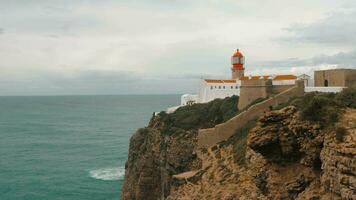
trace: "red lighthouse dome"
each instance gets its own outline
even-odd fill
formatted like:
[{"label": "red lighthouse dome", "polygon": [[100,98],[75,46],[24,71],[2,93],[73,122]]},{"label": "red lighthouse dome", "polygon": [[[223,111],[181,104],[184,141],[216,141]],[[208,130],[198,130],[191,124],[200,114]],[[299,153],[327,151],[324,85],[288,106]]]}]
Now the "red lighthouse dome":
[{"label": "red lighthouse dome", "polygon": [[231,58],[232,68],[238,70],[243,70],[244,68],[244,57],[243,55],[239,50],[238,48],[237,50],[233,55]]}]

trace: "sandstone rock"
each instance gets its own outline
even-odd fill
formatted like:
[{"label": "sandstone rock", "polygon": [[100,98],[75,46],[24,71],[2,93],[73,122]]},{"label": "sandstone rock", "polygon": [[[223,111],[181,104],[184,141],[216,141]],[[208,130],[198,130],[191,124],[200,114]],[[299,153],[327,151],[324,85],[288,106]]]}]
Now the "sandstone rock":
[{"label": "sandstone rock", "polygon": [[311,181],[311,180],[303,176],[305,175],[301,174],[300,174],[298,178],[295,181],[287,183],[286,184],[285,186],[288,192],[290,200],[296,198],[299,194],[300,193],[306,189],[309,185]]},{"label": "sandstone rock", "polygon": [[159,118],[153,118],[147,128],[138,131],[132,138],[130,142],[129,158],[126,164],[125,182],[122,192],[122,200],[156,199],[179,200],[197,199],[250,200],[254,199],[265,200],[273,199],[280,200],[284,199],[307,200],[326,200],[333,199],[356,200],[356,129],[354,121],[356,121],[356,109],[346,110],[339,125],[348,130],[341,143],[335,140],[335,132],[330,129],[322,129],[319,124],[301,120],[296,107],[290,106],[278,111],[269,112],[260,118],[258,125],[249,132],[246,143],[245,165],[236,162],[235,141],[231,138],[227,141],[202,151],[196,151],[196,132],[192,130],[189,131],[177,128],[167,128]]},{"label": "sandstone rock", "polygon": [[340,143],[333,137],[327,137],[324,143],[324,147],[322,151],[321,150],[322,171],[323,169],[321,178],[324,189],[331,192],[335,194],[343,199],[356,199],[356,177],[355,173],[356,165],[356,154],[354,145],[356,145],[354,138],[356,138],[356,130],[352,123],[349,123],[349,119],[356,119],[356,114],[355,110],[347,110],[345,113],[340,125],[344,126],[347,130],[347,137],[344,137],[344,141]]},{"label": "sandstone rock", "polygon": [[130,141],[129,154],[125,167],[125,181],[122,189],[121,196],[121,200],[130,200],[134,199],[139,200],[154,200],[166,197],[169,193],[173,181],[172,176],[189,170],[191,169],[200,168],[199,160],[193,150],[195,148],[197,131],[187,131],[180,129],[169,129],[170,133],[169,135],[165,134],[167,130],[158,117],[154,117],[147,128],[138,130],[132,137]]}]

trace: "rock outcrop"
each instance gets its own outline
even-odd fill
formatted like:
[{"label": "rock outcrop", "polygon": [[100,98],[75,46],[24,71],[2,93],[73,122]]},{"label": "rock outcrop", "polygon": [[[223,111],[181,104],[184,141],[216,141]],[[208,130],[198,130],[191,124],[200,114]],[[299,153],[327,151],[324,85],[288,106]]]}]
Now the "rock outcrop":
[{"label": "rock outcrop", "polygon": [[272,199],[320,200],[335,199],[356,199],[356,109],[349,109],[345,110],[338,124],[339,129],[325,128],[314,122],[301,120],[298,110],[292,105],[281,110],[269,112],[259,119],[257,125],[250,130],[240,131],[227,140],[207,149],[196,149],[196,131],[174,128],[167,132],[165,127],[158,117],[153,118],[147,128],[139,130],[132,138],[130,142],[130,152],[126,167],[125,183],[122,192],[122,199],[126,200],[157,199],[167,199],[171,200],[186,199],[208,199],[241,200],[259,199],[263,200]]},{"label": "rock outcrop", "polygon": [[322,172],[321,181],[324,188],[334,194],[343,199],[356,199],[356,114],[355,110],[347,110],[341,123],[341,127],[343,127],[345,131],[342,136],[341,141],[336,140],[332,135],[330,137],[326,137],[324,143],[324,147],[321,152],[322,168]]},{"label": "rock outcrop", "polygon": [[[263,187],[259,187],[268,199],[320,199],[320,191],[316,195],[307,194],[302,198],[298,196],[312,188],[320,188],[319,178],[321,172],[321,168],[320,152],[323,147],[323,140],[325,133],[319,125],[306,121],[300,120],[298,113],[295,107],[288,107],[281,110],[268,113],[261,119],[259,125],[250,131],[247,141],[248,146],[254,153],[249,159],[249,165],[255,165],[262,160],[265,164],[253,173],[263,175]],[[257,155],[262,156],[258,159],[253,158]]]},{"label": "rock outcrop", "polygon": [[129,154],[125,167],[125,180],[121,195],[121,199],[126,200],[150,200],[163,199],[169,194],[173,175],[181,173],[195,168],[199,168],[200,162],[193,150],[196,145],[196,139],[197,131],[187,131],[183,129],[171,127],[167,130],[166,126],[161,120],[159,116],[154,116],[151,121],[148,127],[138,130],[132,137],[130,141]]}]

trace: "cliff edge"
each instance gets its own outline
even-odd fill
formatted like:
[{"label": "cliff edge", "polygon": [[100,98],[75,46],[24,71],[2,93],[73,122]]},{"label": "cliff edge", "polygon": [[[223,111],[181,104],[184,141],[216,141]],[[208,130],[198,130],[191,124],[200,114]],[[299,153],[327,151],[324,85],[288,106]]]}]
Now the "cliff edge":
[{"label": "cliff edge", "polygon": [[176,112],[169,114],[162,112],[156,116],[152,116],[148,126],[137,131],[130,140],[129,154],[125,167],[125,179],[121,194],[121,199],[126,200],[139,200],[143,199],[148,200],[165,199],[171,192],[173,180],[173,175],[193,170],[197,170],[201,168],[201,159],[198,158],[196,151],[198,129],[212,127],[229,119],[237,114],[236,103],[239,97],[235,96],[230,98],[216,100],[206,104],[198,104],[186,107],[179,108]]},{"label": "cliff edge", "polygon": [[207,149],[197,149],[197,129],[211,127],[228,119],[239,111],[235,110],[228,115],[224,117],[226,103],[232,103],[227,99],[220,102],[219,106],[215,105],[214,112],[211,116],[202,110],[209,111],[213,104],[195,111],[185,115],[177,114],[173,116],[161,114],[152,118],[148,127],[141,129],[131,138],[129,156],[126,166],[125,180],[121,198],[125,200],[158,199],[176,200],[181,199],[223,199],[227,200],[242,199],[308,199],[312,200],[321,199],[356,199],[356,94],[354,89],[338,94],[310,94],[299,98],[293,99],[287,104],[266,113],[257,120],[251,121],[241,128],[229,139]]}]

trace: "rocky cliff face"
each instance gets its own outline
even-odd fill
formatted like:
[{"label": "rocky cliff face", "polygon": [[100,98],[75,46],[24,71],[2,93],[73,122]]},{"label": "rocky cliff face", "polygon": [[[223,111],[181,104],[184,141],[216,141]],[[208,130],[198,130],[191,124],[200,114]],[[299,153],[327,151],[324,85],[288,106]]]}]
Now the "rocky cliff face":
[{"label": "rocky cliff face", "polygon": [[197,131],[185,131],[184,129],[174,128],[167,129],[166,125],[162,123],[161,119],[159,116],[153,117],[148,127],[138,130],[132,137],[130,141],[129,154],[125,167],[125,181],[122,189],[121,198],[124,200],[149,200],[164,199],[170,192],[172,177],[173,174],[181,173],[195,168],[199,168],[200,162],[193,150],[196,145],[196,139]]},{"label": "rocky cliff face", "polygon": [[356,199],[356,110],[347,110],[342,121],[341,120],[341,125],[345,128],[345,132],[343,136],[341,141],[336,140],[332,135],[325,138],[324,143],[324,147],[321,152],[322,168],[323,172],[321,178],[321,182],[324,189],[330,192],[343,199]]},{"label": "rocky cliff face", "polygon": [[189,131],[177,128],[171,129],[168,135],[164,123],[157,117],[152,119],[148,128],[139,130],[131,139],[129,157],[126,166],[125,183],[122,192],[122,199],[127,200],[154,199],[224,199],[228,200],[239,199],[308,199],[312,200],[321,199],[356,199],[356,109],[349,109],[345,110],[338,125],[340,130],[319,127],[317,123],[301,120],[298,110],[292,105],[281,110],[269,112],[259,119],[257,125],[248,132],[239,131],[228,140],[208,149],[196,149],[196,131],[192,130]]}]

